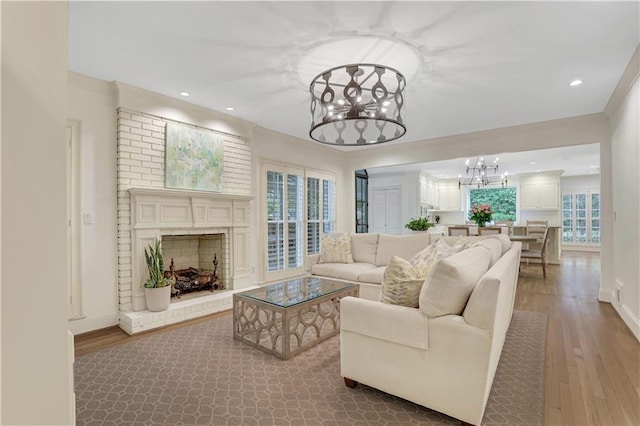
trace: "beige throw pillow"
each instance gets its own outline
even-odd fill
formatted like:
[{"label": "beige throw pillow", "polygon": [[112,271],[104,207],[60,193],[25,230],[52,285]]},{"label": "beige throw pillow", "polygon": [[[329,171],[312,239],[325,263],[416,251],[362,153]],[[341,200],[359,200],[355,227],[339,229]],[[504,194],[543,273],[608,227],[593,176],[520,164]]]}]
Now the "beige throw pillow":
[{"label": "beige throw pillow", "polygon": [[429,317],[436,317],[451,314],[457,315],[461,314],[476,283],[488,269],[491,259],[491,255],[487,249],[482,247],[472,247],[444,259],[440,259],[432,268],[421,290],[419,298],[419,305],[421,312]]},{"label": "beige throw pillow", "polygon": [[326,263],[353,263],[350,234],[347,233],[335,236],[326,236],[322,239],[320,255],[318,262],[319,264]]},{"label": "beige throw pillow", "polygon": [[421,289],[425,278],[421,273],[419,269],[403,258],[393,255],[385,270],[383,278],[380,301],[384,303],[404,306],[417,308]]}]

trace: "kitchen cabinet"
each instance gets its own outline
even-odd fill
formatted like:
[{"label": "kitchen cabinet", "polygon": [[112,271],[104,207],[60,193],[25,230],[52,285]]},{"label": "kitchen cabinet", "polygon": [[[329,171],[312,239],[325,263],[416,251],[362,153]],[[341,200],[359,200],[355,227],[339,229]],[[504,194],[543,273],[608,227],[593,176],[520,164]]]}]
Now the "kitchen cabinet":
[{"label": "kitchen cabinet", "polygon": [[449,181],[443,180],[438,183],[438,206],[440,211],[453,211],[461,209],[461,192],[457,180],[451,180]]},{"label": "kitchen cabinet", "polygon": [[420,178],[420,197],[422,205],[427,205],[433,207],[437,207],[439,202],[438,197],[438,182],[431,177],[427,175],[422,175]]},{"label": "kitchen cabinet", "polygon": [[519,175],[519,188],[520,210],[558,210],[560,205],[560,172],[525,174]]}]

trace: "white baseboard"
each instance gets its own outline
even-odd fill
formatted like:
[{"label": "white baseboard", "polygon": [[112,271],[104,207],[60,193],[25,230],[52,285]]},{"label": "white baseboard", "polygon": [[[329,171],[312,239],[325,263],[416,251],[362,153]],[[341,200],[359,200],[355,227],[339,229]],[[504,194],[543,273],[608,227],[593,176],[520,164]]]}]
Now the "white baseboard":
[{"label": "white baseboard", "polygon": [[613,307],[619,314],[625,323],[629,328],[639,342],[640,342],[640,320],[631,310],[626,304],[618,305],[616,303],[612,303]]},{"label": "white baseboard", "polygon": [[608,289],[602,290],[604,289],[600,289],[598,299],[599,301],[612,303],[614,299],[614,295],[613,290]]},{"label": "white baseboard", "polygon": [[94,317],[86,317],[82,319],[72,320],[69,321],[69,330],[75,335],[112,326],[119,324],[119,315],[117,311],[116,312]]}]

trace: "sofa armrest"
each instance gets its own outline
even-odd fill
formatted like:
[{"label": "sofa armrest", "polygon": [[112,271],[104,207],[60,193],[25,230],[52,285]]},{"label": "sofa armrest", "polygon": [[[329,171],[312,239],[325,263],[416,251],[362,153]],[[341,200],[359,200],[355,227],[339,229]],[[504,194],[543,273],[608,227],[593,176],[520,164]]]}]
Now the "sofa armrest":
[{"label": "sofa armrest", "polygon": [[318,264],[320,255],[319,253],[307,256],[307,260],[305,263],[305,268],[308,273],[312,272],[311,271],[312,266]]},{"label": "sofa armrest", "polygon": [[340,300],[341,321],[341,331],[348,331],[399,344],[424,350],[428,350],[428,331],[429,319],[421,314],[419,309],[387,304],[353,297],[347,297]]}]

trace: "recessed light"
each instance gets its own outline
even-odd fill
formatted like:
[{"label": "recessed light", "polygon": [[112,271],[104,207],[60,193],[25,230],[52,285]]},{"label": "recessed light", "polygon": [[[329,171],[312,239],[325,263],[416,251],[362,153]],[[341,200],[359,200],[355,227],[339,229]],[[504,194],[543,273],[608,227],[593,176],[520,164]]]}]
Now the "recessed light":
[{"label": "recessed light", "polygon": [[536,172],[541,172],[541,170],[539,169],[537,169]]},{"label": "recessed light", "polygon": [[186,97],[190,96],[190,93],[183,91],[179,93],[181,94],[179,95]]},{"label": "recessed light", "polygon": [[573,87],[581,85],[583,82],[583,81],[579,79],[575,79],[569,83],[570,84],[568,85]]},{"label": "recessed light", "polygon": [[530,162],[531,165],[535,165],[537,163],[535,162]]},{"label": "recessed light", "polygon": [[226,106],[226,110],[230,111],[234,111],[234,107],[229,107],[231,106],[227,107]]}]

